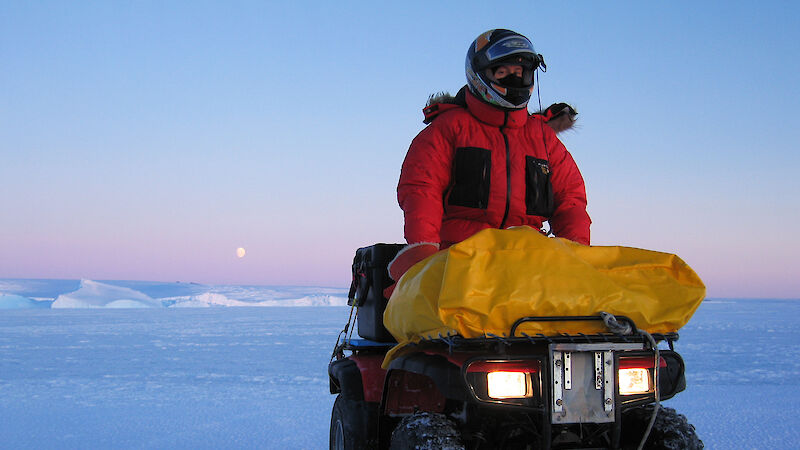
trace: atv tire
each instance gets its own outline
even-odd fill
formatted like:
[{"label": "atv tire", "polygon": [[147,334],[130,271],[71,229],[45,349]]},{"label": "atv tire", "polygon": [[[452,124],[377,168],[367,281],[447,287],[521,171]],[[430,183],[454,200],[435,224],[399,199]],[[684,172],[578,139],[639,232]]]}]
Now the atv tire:
[{"label": "atv tire", "polygon": [[445,415],[425,412],[418,412],[404,418],[397,426],[393,432],[391,438],[390,450],[407,450],[411,449],[428,450],[464,450],[459,434],[454,425]]},{"label": "atv tire", "polygon": [[377,411],[373,411],[369,404],[364,401],[346,399],[342,395],[338,395],[332,408],[329,446],[330,450],[367,450],[376,448],[376,421]]},{"label": "atv tire", "polygon": [[[647,440],[643,448],[647,450],[703,450],[704,445],[697,435],[694,426],[689,424],[685,416],[677,413],[674,409],[661,407]],[[653,406],[649,407],[638,408],[624,414],[622,420],[622,440],[624,449],[636,449],[640,443],[652,416]]]}]

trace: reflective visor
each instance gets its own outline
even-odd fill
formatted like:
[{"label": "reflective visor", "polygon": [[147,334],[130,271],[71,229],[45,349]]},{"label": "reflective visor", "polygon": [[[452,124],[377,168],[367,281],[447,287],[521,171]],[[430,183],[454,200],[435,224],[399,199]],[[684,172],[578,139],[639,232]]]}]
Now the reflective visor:
[{"label": "reflective visor", "polygon": [[503,39],[492,45],[486,50],[486,60],[490,63],[517,53],[536,54],[530,41],[520,36],[510,36],[510,37]]}]

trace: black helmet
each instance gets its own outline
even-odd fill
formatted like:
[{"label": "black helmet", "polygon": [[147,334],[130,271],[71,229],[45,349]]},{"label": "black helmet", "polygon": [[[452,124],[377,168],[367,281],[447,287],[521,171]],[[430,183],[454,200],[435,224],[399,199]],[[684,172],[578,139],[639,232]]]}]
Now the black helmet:
[{"label": "black helmet", "polygon": [[[526,107],[531,95],[534,84],[534,72],[543,62],[542,56],[535,51],[531,42],[524,35],[505,29],[494,29],[481,34],[469,47],[466,58],[466,74],[468,87],[472,93],[484,101],[493,105],[508,109],[520,109]],[[493,77],[486,69],[492,69],[505,64],[521,65],[523,69],[522,84],[506,85]]]}]

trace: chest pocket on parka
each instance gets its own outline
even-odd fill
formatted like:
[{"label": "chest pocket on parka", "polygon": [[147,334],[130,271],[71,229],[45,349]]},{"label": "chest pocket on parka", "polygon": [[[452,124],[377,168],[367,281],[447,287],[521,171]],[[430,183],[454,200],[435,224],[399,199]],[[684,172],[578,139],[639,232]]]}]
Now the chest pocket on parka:
[{"label": "chest pocket on parka", "polygon": [[473,147],[462,147],[456,149],[454,157],[450,192],[446,200],[448,205],[485,209],[488,207],[488,203],[491,179],[491,153],[488,149]]},{"label": "chest pocket on parka", "polygon": [[526,156],[526,213],[530,215],[549,217],[554,213],[554,202],[553,189],[550,178],[550,169],[548,161],[530,156]]}]

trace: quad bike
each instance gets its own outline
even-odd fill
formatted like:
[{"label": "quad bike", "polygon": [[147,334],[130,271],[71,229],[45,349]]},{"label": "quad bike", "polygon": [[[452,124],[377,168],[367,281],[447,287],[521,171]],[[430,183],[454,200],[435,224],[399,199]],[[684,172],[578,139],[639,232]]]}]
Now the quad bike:
[{"label": "quad bike", "polygon": [[[459,336],[443,336],[418,342],[390,361],[388,368],[381,368],[387,351],[397,344],[381,324],[386,301],[381,292],[391,282],[385,274],[385,265],[401,246],[394,244],[379,244],[359,250],[354,263],[354,282],[351,288],[351,316],[336,345],[328,368],[331,394],[337,394],[331,417],[330,449],[636,449],[703,449],[692,425],[670,408],[661,407],[659,402],[685,390],[684,361],[674,350],[677,333],[648,335],[626,317],[600,313],[596,316],[520,317],[505,335],[467,339]],[[595,334],[528,335],[519,331],[520,325],[537,321],[602,321],[607,331]],[[353,308],[358,319],[359,338],[352,338]]]}]

